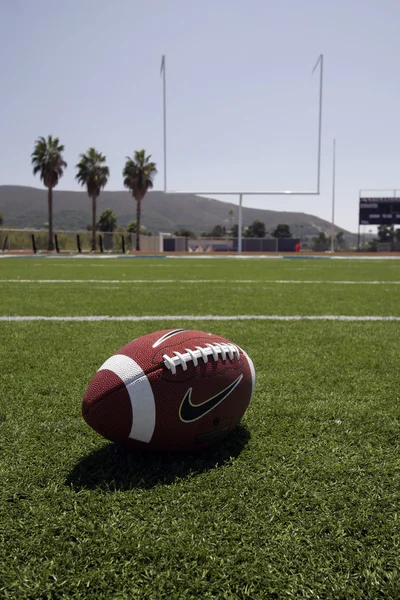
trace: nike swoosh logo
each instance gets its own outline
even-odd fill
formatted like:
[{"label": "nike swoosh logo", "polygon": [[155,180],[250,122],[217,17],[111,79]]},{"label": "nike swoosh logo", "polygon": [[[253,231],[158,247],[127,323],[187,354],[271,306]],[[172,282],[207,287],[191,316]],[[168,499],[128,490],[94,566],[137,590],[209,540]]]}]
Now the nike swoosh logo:
[{"label": "nike swoosh logo", "polygon": [[161,337],[154,343],[152,347],[155,348],[161,344],[164,341],[168,339],[173,336],[183,332],[188,331],[185,329],[175,329],[177,330],[173,330],[165,334]]},{"label": "nike swoosh logo", "polygon": [[201,418],[216,407],[228,397],[242,380],[243,375],[240,375],[236,380],[223,390],[216,395],[200,404],[192,404],[191,397],[193,388],[189,388],[184,397],[180,406],[179,413],[179,417],[183,422],[188,423],[195,421]]}]

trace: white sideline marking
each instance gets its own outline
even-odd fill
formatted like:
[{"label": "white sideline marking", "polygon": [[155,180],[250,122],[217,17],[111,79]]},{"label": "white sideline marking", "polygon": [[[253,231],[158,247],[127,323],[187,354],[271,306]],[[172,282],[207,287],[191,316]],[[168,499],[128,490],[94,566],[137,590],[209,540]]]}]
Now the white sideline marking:
[{"label": "white sideline marking", "polygon": [[0,321],[12,322],[35,321],[87,322],[92,322],[131,321],[135,322],[148,321],[226,321],[249,320],[282,321],[358,321],[362,322],[369,321],[391,321],[400,322],[400,316],[374,316],[330,315],[221,315],[171,315],[113,316],[103,315],[81,316],[35,316],[13,315],[11,316],[0,316]]},{"label": "white sideline marking", "polygon": [[357,261],[362,260],[371,261],[387,261],[400,260],[399,254],[393,256],[383,255],[372,256],[352,254],[343,256],[327,254],[322,255],[304,254],[297,256],[290,256],[279,254],[269,254],[243,255],[234,254],[222,255],[218,253],[213,255],[192,253],[188,255],[177,255],[161,254],[137,256],[124,254],[122,255],[117,254],[113,255],[102,254],[96,255],[75,254],[57,255],[37,254],[39,255],[3,254],[0,250],[0,259],[8,259],[17,258],[35,260],[40,260],[44,259],[49,260],[81,260],[126,259],[138,260],[139,259],[157,259],[200,260],[258,260],[262,259],[271,260],[281,259],[308,260],[340,260]]},{"label": "white sideline marking", "polygon": [[43,284],[81,284],[87,283],[110,284],[157,284],[161,283],[166,284],[204,284],[214,283],[218,284],[222,283],[241,284],[320,284],[343,285],[400,285],[400,281],[384,281],[374,280],[368,281],[364,280],[360,281],[352,280],[279,280],[257,279],[193,279],[189,280],[183,279],[131,279],[127,280],[111,279],[17,279],[0,279],[0,283],[26,283],[30,284],[34,283]]}]

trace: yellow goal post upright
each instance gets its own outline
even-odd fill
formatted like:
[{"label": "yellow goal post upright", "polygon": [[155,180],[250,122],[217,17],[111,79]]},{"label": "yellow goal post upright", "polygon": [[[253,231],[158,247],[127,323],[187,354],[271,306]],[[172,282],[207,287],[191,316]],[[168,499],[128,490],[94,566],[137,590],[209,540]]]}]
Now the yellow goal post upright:
[{"label": "yellow goal post upright", "polygon": [[169,190],[167,186],[167,106],[166,99],[167,79],[166,74],[167,70],[166,55],[162,55],[161,66],[160,73],[162,77],[163,113],[163,154],[164,176],[164,186],[163,190],[165,194],[193,194],[206,197],[217,195],[238,196],[238,255],[242,254],[242,212],[243,196],[284,195],[294,195],[299,196],[320,195],[321,154],[322,117],[323,99],[323,83],[324,57],[322,53],[318,58],[316,63],[312,71],[312,75],[319,65],[319,95],[318,118],[317,159],[317,176],[316,189],[312,190],[259,190],[255,191],[239,190],[208,190],[204,191],[200,190]]}]

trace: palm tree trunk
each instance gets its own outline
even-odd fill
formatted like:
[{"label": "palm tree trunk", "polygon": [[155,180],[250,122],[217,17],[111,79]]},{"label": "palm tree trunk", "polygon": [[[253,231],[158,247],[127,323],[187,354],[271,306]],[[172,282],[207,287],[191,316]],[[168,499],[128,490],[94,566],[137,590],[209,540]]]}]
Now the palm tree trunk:
[{"label": "palm tree trunk", "polygon": [[92,197],[92,242],[91,247],[92,245],[92,251],[95,252],[96,250],[96,197],[94,194]]},{"label": "palm tree trunk", "polygon": [[54,249],[53,234],[53,201],[52,188],[51,185],[48,189],[48,226],[49,224],[48,233],[48,251],[53,251]]},{"label": "palm tree trunk", "polygon": [[137,210],[136,231],[136,251],[140,251],[140,241],[141,221],[141,199],[137,199]]}]

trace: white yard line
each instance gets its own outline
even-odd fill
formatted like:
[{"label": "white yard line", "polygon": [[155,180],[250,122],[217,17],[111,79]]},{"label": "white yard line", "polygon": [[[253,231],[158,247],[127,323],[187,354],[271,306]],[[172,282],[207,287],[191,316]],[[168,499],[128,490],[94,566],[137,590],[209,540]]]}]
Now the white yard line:
[{"label": "white yard line", "polygon": [[0,285],[4,283],[15,284],[89,284],[186,284],[264,284],[316,284],[321,285],[325,284],[332,285],[400,285],[400,280],[385,281],[375,280],[368,281],[366,280],[277,280],[259,279],[202,279],[145,279],[93,279],[0,279]]},{"label": "white yard line", "polygon": [[244,320],[249,321],[253,320],[270,321],[335,321],[358,322],[378,322],[385,321],[400,322],[400,316],[363,316],[341,315],[231,315],[147,315],[137,316],[133,315],[121,316],[98,315],[72,316],[47,316],[14,315],[10,316],[0,316],[0,321],[7,322],[44,321],[69,322],[130,321],[136,322],[147,321],[231,321]]},{"label": "white yard line", "polygon": [[219,253],[213,254],[198,254],[194,253],[186,254],[161,254],[157,253],[153,254],[134,255],[124,254],[99,254],[97,255],[87,254],[9,254],[3,254],[0,250],[0,259],[9,259],[18,258],[36,260],[36,259],[57,260],[97,260],[120,259],[158,259],[217,260],[274,260],[278,259],[299,260],[368,260],[382,261],[393,260],[400,260],[400,254],[388,255],[364,255],[352,254],[348,255],[314,254],[287,255],[279,254],[255,254],[245,255],[232,254],[224,255]]}]

